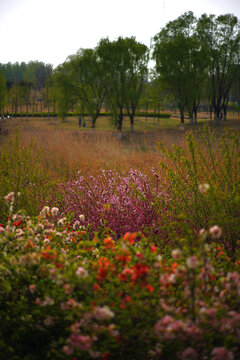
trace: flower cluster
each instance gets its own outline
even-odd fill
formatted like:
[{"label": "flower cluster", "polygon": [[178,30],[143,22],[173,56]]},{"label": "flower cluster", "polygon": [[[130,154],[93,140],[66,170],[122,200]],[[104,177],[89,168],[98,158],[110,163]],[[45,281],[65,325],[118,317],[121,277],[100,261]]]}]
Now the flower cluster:
[{"label": "flower cluster", "polygon": [[[24,359],[29,360],[34,358],[49,359],[119,359],[123,357],[127,360],[158,359],[236,359],[240,358],[240,310],[239,306],[240,286],[240,263],[238,254],[235,262],[231,262],[224,249],[214,242],[210,242],[200,234],[195,246],[174,249],[149,243],[149,239],[140,232],[129,232],[115,240],[109,235],[103,239],[100,233],[95,232],[94,237],[89,230],[73,229],[63,217],[59,219],[57,210],[53,207],[44,209],[37,218],[31,218],[21,213],[11,215],[6,226],[1,226],[0,239],[0,295],[1,301],[0,318],[2,330],[0,349],[4,358]],[[217,239],[221,229],[217,226],[213,229],[205,230]]]}]

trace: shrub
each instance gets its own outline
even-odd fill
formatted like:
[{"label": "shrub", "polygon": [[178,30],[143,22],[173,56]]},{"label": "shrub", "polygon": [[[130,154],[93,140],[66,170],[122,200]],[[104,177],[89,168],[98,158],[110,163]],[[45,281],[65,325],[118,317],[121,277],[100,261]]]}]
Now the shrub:
[{"label": "shrub", "polygon": [[229,256],[235,261],[236,248],[239,247],[240,231],[240,171],[239,132],[226,130],[219,144],[215,144],[215,132],[210,130],[209,126],[205,126],[200,135],[198,142],[192,133],[188,133],[186,140],[187,146],[185,150],[183,146],[174,146],[173,150],[169,150],[161,143],[161,150],[166,157],[166,161],[161,163],[162,167],[165,171],[167,182],[169,184],[168,191],[172,200],[168,203],[168,208],[173,217],[179,217],[193,229],[198,231],[202,228],[208,228],[212,226],[217,222],[223,228],[223,234],[219,237],[218,241],[222,243]]},{"label": "shrub", "polygon": [[[59,216],[66,214],[71,215],[71,225],[75,224],[83,226],[91,225],[92,232],[97,231],[102,227],[108,227],[118,237],[129,231],[136,231],[140,230],[150,233],[158,238],[166,235],[163,221],[165,208],[160,206],[162,201],[165,205],[168,201],[169,195],[163,191],[163,187],[157,174],[151,177],[144,175],[139,171],[130,170],[121,174],[116,171],[108,170],[102,170],[98,176],[94,177],[92,176],[88,177],[79,176],[76,180],[63,183],[59,186],[59,191],[56,196],[51,202],[51,204],[57,204],[61,210]],[[79,215],[84,215],[83,220],[79,221]],[[157,201],[158,207],[155,206]]]},{"label": "shrub", "polygon": [[[201,233],[191,250],[165,249],[161,251],[157,246],[148,244],[148,240],[140,233],[127,233],[116,242],[109,236],[103,239],[96,234],[93,239],[88,231],[70,229],[65,219],[56,220],[57,208],[49,210],[46,206],[37,218],[30,218],[21,213],[11,215],[6,226],[0,228],[0,298],[1,302],[0,313],[1,329],[0,352],[4,359],[26,360],[69,359],[145,359],[152,360],[161,358],[166,359],[238,359],[240,355],[239,346],[240,316],[239,307],[240,285],[240,261],[231,264],[225,251],[213,242],[209,246]],[[12,195],[6,199],[12,200]]]}]

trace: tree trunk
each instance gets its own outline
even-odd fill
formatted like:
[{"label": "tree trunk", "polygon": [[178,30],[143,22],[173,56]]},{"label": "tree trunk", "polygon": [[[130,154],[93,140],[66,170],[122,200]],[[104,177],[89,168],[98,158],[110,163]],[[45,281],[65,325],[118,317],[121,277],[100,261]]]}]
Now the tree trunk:
[{"label": "tree trunk", "polygon": [[120,112],[118,118],[118,129],[121,133],[122,130],[123,120],[123,110],[121,107]]}]

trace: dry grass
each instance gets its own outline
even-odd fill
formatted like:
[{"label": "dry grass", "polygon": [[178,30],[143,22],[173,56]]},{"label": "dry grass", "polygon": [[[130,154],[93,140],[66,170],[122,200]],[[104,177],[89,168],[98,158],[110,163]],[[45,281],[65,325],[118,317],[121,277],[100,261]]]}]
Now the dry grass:
[{"label": "dry grass", "polygon": [[[131,133],[124,128],[123,136],[121,140],[118,139],[116,132],[112,131],[107,118],[98,119],[97,128],[94,132],[89,128],[78,128],[77,119],[71,118],[63,123],[58,119],[49,121],[43,118],[31,119],[27,120],[15,119],[11,120],[11,123],[7,124],[10,134],[19,129],[23,143],[27,144],[33,139],[42,149],[42,156],[41,161],[45,169],[49,171],[54,177],[63,178],[74,176],[79,169],[84,174],[90,174],[94,175],[101,169],[109,169],[126,170],[130,168],[140,169],[147,173],[150,167],[158,168],[162,156],[158,148],[158,142],[164,142],[168,147],[174,144],[181,145],[184,143],[186,131],[191,128],[195,133],[207,119],[207,114],[202,114],[198,126],[192,126],[186,125],[184,131],[179,128],[180,123],[179,118],[169,119],[161,119],[160,127],[157,126],[156,120],[149,119],[146,127],[145,119],[137,120],[136,127],[136,132]],[[230,117],[227,123],[229,127],[240,128],[240,121],[235,117]],[[217,128],[218,136],[222,133],[225,124],[223,123]],[[6,137],[2,137],[0,141],[6,142]]]}]

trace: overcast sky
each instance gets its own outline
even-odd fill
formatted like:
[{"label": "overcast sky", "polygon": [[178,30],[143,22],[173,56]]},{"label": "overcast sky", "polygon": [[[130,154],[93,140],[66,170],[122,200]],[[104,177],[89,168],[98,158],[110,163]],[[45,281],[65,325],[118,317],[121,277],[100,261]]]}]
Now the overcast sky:
[{"label": "overcast sky", "polygon": [[204,13],[218,15],[228,13],[232,13],[240,19],[240,0],[0,0],[0,63],[29,61],[36,60],[51,64],[55,67],[66,60],[69,55],[76,53],[79,48],[94,48],[101,38],[108,36],[111,41],[119,37],[135,36],[137,40],[149,46],[151,39],[168,21],[173,20],[185,12],[191,10],[197,18]]}]

